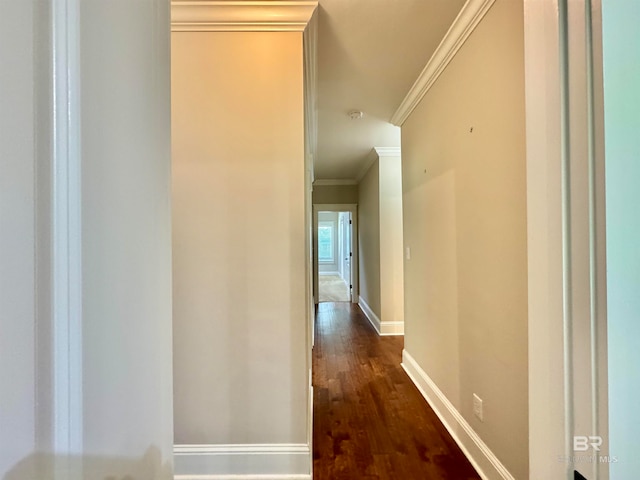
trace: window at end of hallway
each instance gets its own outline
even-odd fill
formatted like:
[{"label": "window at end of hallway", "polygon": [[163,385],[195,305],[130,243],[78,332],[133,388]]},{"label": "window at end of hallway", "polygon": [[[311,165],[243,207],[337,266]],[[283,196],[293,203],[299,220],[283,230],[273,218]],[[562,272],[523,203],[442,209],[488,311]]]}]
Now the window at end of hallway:
[{"label": "window at end of hallway", "polygon": [[333,222],[327,221],[321,221],[318,225],[318,261],[321,262],[334,263],[334,227]]}]

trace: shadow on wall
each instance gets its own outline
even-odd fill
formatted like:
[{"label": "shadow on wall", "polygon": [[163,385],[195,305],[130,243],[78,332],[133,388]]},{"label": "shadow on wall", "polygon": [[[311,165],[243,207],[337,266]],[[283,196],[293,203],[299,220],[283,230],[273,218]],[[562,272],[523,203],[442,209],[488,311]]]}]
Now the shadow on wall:
[{"label": "shadow on wall", "polygon": [[1,480],[52,480],[64,478],[88,480],[168,480],[173,479],[172,466],[170,462],[162,463],[161,450],[152,445],[141,458],[135,458],[100,456],[76,456],[66,457],[43,453],[35,453],[22,460],[4,476]]}]

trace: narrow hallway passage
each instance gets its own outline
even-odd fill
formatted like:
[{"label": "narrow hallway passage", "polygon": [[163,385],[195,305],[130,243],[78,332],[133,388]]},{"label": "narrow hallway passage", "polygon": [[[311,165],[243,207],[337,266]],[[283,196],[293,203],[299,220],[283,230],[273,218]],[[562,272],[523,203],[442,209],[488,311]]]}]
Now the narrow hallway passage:
[{"label": "narrow hallway passage", "polygon": [[348,303],[321,303],[318,309],[313,357],[314,411],[313,439],[314,480],[362,479],[401,480],[476,480],[480,478],[444,427],[400,366],[404,337],[379,337],[356,305]]}]

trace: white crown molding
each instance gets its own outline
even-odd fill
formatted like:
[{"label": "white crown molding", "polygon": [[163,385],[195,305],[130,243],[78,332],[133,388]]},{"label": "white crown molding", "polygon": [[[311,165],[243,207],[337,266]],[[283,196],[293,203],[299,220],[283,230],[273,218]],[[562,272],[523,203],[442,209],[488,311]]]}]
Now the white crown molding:
[{"label": "white crown molding", "polygon": [[423,70],[390,120],[393,125],[401,126],[416,107],[476,27],[496,0],[467,0],[461,10]]},{"label": "white crown molding", "polygon": [[375,147],[371,150],[376,154],[375,156],[370,154],[367,157],[365,163],[364,163],[356,176],[356,182],[358,185],[378,158],[393,157],[401,157],[401,147]]},{"label": "white crown molding", "polygon": [[374,149],[379,157],[397,157],[401,156],[401,148],[399,147],[374,147]]},{"label": "white crown molding", "polygon": [[251,31],[304,31],[311,17],[317,6],[317,0],[284,1],[270,1],[266,0],[252,1],[199,0],[171,0],[171,30],[175,32]]},{"label": "white crown molding", "polygon": [[313,182],[313,186],[336,186],[343,185],[341,186],[348,185],[357,185],[357,180],[353,179],[318,179]]}]

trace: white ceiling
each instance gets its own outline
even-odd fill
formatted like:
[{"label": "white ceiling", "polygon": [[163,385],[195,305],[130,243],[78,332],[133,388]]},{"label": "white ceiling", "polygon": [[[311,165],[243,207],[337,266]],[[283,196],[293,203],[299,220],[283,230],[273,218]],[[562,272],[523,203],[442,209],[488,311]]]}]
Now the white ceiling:
[{"label": "white ceiling", "polygon": [[[318,148],[314,166],[316,179],[355,179],[367,162],[367,158],[373,147],[400,147],[400,128],[387,123],[402,101],[437,47],[463,5],[465,0],[320,0],[318,10],[318,99]],[[347,116],[350,110],[360,110],[365,113],[361,120],[352,120]]]}]

